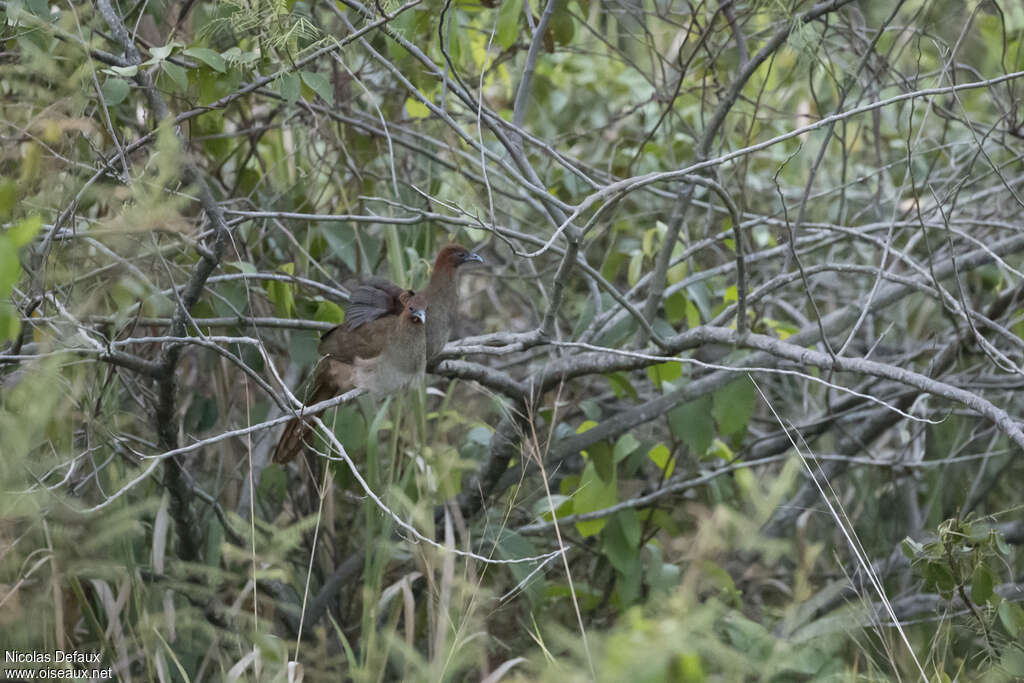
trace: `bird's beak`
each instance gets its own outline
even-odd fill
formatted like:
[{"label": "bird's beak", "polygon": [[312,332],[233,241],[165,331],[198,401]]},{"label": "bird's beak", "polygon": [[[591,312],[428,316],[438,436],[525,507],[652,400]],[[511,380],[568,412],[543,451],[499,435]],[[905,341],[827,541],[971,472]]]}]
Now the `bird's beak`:
[{"label": "bird's beak", "polygon": [[420,324],[425,324],[426,319],[426,315],[424,310],[420,309],[413,309],[410,313],[411,317],[419,321]]},{"label": "bird's beak", "polygon": [[462,263],[475,262],[482,264],[486,263],[482,256],[475,252],[470,251],[464,254],[462,259]]}]

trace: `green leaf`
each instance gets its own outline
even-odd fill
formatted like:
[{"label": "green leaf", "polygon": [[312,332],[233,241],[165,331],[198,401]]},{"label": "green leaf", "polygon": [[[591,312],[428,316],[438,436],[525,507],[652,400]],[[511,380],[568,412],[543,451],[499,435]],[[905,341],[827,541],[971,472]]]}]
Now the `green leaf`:
[{"label": "green leaf", "polygon": [[429,118],[431,111],[426,105],[416,98],[410,97],[406,99],[405,105],[405,109],[409,116],[415,119]]},{"label": "green leaf", "polygon": [[922,569],[922,574],[923,578],[934,586],[943,596],[948,598],[956,586],[951,570],[947,565],[941,562],[927,562]]},{"label": "green leaf", "polygon": [[[645,547],[649,558],[646,564],[646,571],[647,581],[652,593],[669,593],[678,583],[681,572],[678,566],[664,562],[660,548],[653,542],[648,542]],[[665,514],[664,510],[656,511]]]},{"label": "green leaf", "polygon": [[[710,294],[706,283],[702,282],[697,282],[687,287],[688,301],[690,305],[695,305],[696,310],[691,314],[688,306],[688,325],[691,327],[699,326],[700,319],[709,319],[712,317],[710,299]],[[696,317],[696,323],[690,320],[691,315]]]},{"label": "green leaf", "polygon": [[669,512],[663,509],[658,509],[650,512],[650,521],[668,534],[673,537],[681,535],[683,531],[673,518]]},{"label": "green leaf", "polygon": [[735,455],[731,449],[723,442],[719,439],[714,439],[707,455],[710,457],[715,457],[729,463],[735,459]]},{"label": "green leaf", "polygon": [[181,43],[173,42],[163,46],[155,46],[150,49],[150,59],[143,63],[143,65],[150,65],[164,60],[169,57],[175,47],[181,46]]},{"label": "green leaf", "polygon": [[724,386],[713,394],[713,400],[712,413],[721,433],[725,435],[730,435],[738,432],[745,428],[749,419],[752,414],[755,402],[755,388],[749,377],[744,376]]},{"label": "green leaf", "polygon": [[628,396],[635,401],[639,401],[639,396],[636,390],[628,379],[624,373],[617,372],[605,375],[613,391],[619,399]]},{"label": "green leaf", "polygon": [[723,620],[724,632],[733,646],[754,660],[766,660],[772,649],[773,641],[771,634],[764,626],[737,613],[731,613]]},{"label": "green leaf", "polygon": [[549,30],[552,34],[555,43],[561,45],[566,45],[571,42],[575,33],[575,25],[571,13],[564,6],[554,12],[549,25]]},{"label": "green leaf", "polygon": [[1013,677],[1024,677],[1024,648],[1018,645],[1010,645],[1004,651],[1000,660],[1000,668]]},{"label": "green leaf", "polygon": [[243,261],[231,261],[225,263],[225,266],[229,266],[237,270],[237,272],[249,274],[258,272],[258,270],[253,263]]},{"label": "green leaf", "polygon": [[[25,0],[24,5],[28,10],[30,12],[37,17],[45,19],[49,14],[49,3],[44,0]],[[19,3],[11,3],[15,5]]]},{"label": "green leaf", "polygon": [[617,464],[634,452],[641,444],[632,433],[628,432],[617,440],[613,449],[614,461]]},{"label": "green leaf", "polygon": [[1019,638],[1024,632],[1024,609],[1018,604],[1004,599],[1000,604],[998,610],[999,618],[1007,632],[1012,638]]},{"label": "green leaf", "polygon": [[923,552],[923,545],[910,537],[906,537],[901,543],[901,549],[905,557],[913,561]]},{"label": "green leaf", "polygon": [[5,217],[11,214],[17,202],[17,185],[15,180],[9,178],[5,179],[0,179],[0,217]]},{"label": "green leaf", "polygon": [[612,449],[610,445],[607,441],[600,441],[589,448],[587,455],[593,464],[601,480],[605,482],[614,482],[616,474],[615,462]]},{"label": "green leaf", "polygon": [[676,381],[682,374],[682,364],[674,362],[668,362],[649,366],[647,369],[647,373],[656,388],[661,389],[662,383]]},{"label": "green leaf", "polygon": [[300,95],[301,91],[301,82],[299,76],[293,73],[284,73],[279,77],[278,84],[278,90],[283,99],[290,104],[296,102]]},{"label": "green leaf", "polygon": [[6,236],[16,248],[24,246],[32,240],[42,227],[42,218],[38,215],[34,215],[25,219],[6,232]]},{"label": "green leaf", "polygon": [[678,654],[675,659],[675,668],[678,672],[679,678],[677,679],[685,683],[701,683],[707,679],[707,677],[701,663],[701,654],[690,652]]},{"label": "green leaf", "polygon": [[100,88],[103,99],[106,106],[111,107],[118,105],[125,100],[130,91],[130,84],[125,80],[121,78],[107,78]]},{"label": "green leaf", "polygon": [[[617,503],[617,486],[615,481],[604,482],[598,474],[594,462],[589,462],[586,467],[580,480],[579,486],[573,498],[573,509],[575,514],[584,514],[609,507]],[[576,527],[581,536],[586,537],[592,536],[600,532],[608,522],[607,518],[576,522]]]},{"label": "green leaf", "polygon": [[[291,317],[294,310],[294,300],[293,287],[289,282],[275,281],[269,281],[266,286],[268,298],[275,306],[277,313],[283,317]],[[279,267],[279,271],[291,275],[294,271],[294,263],[287,263]]]},{"label": "green leaf", "polygon": [[344,311],[340,306],[330,301],[323,300],[318,302],[316,310],[314,315],[314,319],[321,322],[328,322],[336,324],[341,324],[344,320]]},{"label": "green leaf", "polygon": [[612,565],[625,576],[629,576],[635,572],[640,571],[640,556],[639,545],[642,531],[640,522],[635,509],[625,509],[616,513],[609,518],[609,522],[602,538],[602,549]]},{"label": "green leaf", "polygon": [[665,444],[658,444],[649,451],[648,456],[660,469],[665,470],[665,479],[671,476],[675,463],[670,450]]},{"label": "green leaf", "polygon": [[[495,531],[500,536],[488,542],[494,543],[495,554],[501,558],[509,560],[538,555],[537,549],[529,539],[506,528]],[[515,563],[504,565],[510,572],[517,583],[529,580],[525,585],[524,591],[532,604],[543,598],[544,588],[544,583],[535,576],[529,578],[535,567],[527,563]]]},{"label": "green leaf", "polygon": [[503,0],[497,15],[495,42],[504,49],[508,49],[516,40],[519,30],[519,22],[523,12],[523,0]]},{"label": "green leaf", "polygon": [[21,275],[21,268],[17,254],[17,250],[9,238],[5,235],[0,235],[0,299],[5,299],[11,292],[14,285]]},{"label": "green leaf", "polygon": [[637,251],[631,255],[627,270],[627,280],[630,286],[634,286],[640,278],[642,273],[644,259],[643,252]]},{"label": "green leaf", "polygon": [[666,318],[670,324],[676,325],[686,317],[688,298],[681,292],[676,292],[665,299],[664,304]]},{"label": "green leaf", "polygon": [[113,66],[103,69],[101,72],[124,78],[133,78],[138,72],[138,65],[131,65],[125,67]]},{"label": "green leaf", "polygon": [[209,515],[208,529],[206,537],[206,553],[204,557],[207,566],[219,568],[222,555],[222,546],[225,534],[223,526],[216,515]]},{"label": "green leaf", "polygon": [[693,454],[699,457],[703,457],[710,447],[713,439],[712,400],[709,396],[704,396],[672,409],[667,415],[670,430],[673,435],[684,442]]},{"label": "green leaf", "polygon": [[687,326],[690,328],[694,328],[699,326],[701,322],[701,314],[694,302],[688,298],[686,300],[686,314]]},{"label": "green leaf", "polygon": [[0,342],[15,340],[19,335],[21,328],[20,318],[17,312],[11,304],[5,301],[0,301]]},{"label": "green leaf", "polygon": [[187,90],[188,86],[188,78],[186,70],[182,67],[166,61],[161,63],[161,68],[181,90]]},{"label": "green leaf", "polygon": [[552,520],[551,511],[553,507],[556,515],[561,518],[573,513],[573,505],[571,497],[560,494],[552,494],[549,501],[548,497],[543,497],[534,502],[533,509],[533,513],[534,517],[548,521]]},{"label": "green leaf", "polygon": [[330,106],[334,106],[334,91],[330,80],[324,75],[316,72],[302,71],[301,74],[302,81]]},{"label": "green leaf", "polygon": [[1001,555],[1008,556],[1010,553],[1010,548],[1006,541],[1004,537],[1001,533],[997,533],[994,535],[996,548]]},{"label": "green leaf", "polygon": [[185,49],[183,54],[205,63],[209,67],[221,73],[225,72],[226,68],[226,63],[223,57],[217,52],[209,48],[197,47]]},{"label": "green leaf", "polygon": [[994,576],[986,564],[981,564],[976,568],[972,577],[971,592],[971,598],[974,603],[981,605],[987,602],[993,596]]},{"label": "green leaf", "polygon": [[[659,230],[656,228],[650,228],[644,232],[641,243],[641,248],[644,255],[649,257],[654,255],[655,249],[654,241],[658,234]],[[667,225],[665,229],[667,230]]]}]

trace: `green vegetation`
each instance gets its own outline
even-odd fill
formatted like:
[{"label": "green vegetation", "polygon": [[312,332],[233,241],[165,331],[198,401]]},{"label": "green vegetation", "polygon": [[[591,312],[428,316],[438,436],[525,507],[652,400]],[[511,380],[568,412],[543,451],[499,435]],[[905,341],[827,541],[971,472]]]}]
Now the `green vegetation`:
[{"label": "green vegetation", "polygon": [[[806,1],[537,0],[129,1],[82,3],[0,0],[0,650],[23,653],[96,652],[117,681],[601,680],[606,681],[1006,681],[1024,679],[1024,412],[1024,7],[1008,0]],[[286,467],[269,461],[282,425],[305,398],[320,333],[340,323],[354,281],[375,274],[421,290],[438,249],[451,240],[478,250],[488,262],[461,275],[457,333],[422,385],[387,398],[359,396],[325,412],[310,451]]]}]

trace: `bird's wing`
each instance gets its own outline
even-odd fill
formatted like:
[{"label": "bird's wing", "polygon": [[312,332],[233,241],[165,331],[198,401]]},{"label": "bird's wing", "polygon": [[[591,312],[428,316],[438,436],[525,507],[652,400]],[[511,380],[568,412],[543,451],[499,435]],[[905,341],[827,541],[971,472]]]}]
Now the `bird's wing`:
[{"label": "bird's wing", "polygon": [[373,277],[365,281],[354,289],[347,307],[343,326],[349,329],[354,330],[367,323],[389,315],[400,315],[402,308],[400,297],[405,290],[385,278]]},{"label": "bird's wing", "polygon": [[379,356],[394,333],[399,320],[398,315],[386,315],[360,325],[357,329],[349,329],[344,325],[337,326],[329,331],[323,336],[319,345],[319,353],[341,363],[353,363],[357,357],[367,359]]}]

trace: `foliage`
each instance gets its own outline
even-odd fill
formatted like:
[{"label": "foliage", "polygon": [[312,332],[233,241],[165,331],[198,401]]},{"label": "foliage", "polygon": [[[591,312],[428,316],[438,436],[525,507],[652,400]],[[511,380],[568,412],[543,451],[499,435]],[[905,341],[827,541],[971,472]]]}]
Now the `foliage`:
[{"label": "foliage", "polygon": [[[17,652],[94,651],[119,680],[766,680],[1007,680],[1024,675],[1021,376],[1024,360],[1022,192],[1024,9],[1007,1],[668,2],[473,0],[313,3],[301,0],[50,3],[3,0],[0,12],[0,528],[0,641]],[[341,323],[352,283],[375,273],[417,290],[428,280],[433,254],[449,240],[475,246],[489,265],[463,275],[457,338],[414,390],[388,398],[363,397],[326,412],[308,455],[290,467],[268,463],[281,422],[296,409],[317,356],[318,333]]]}]

